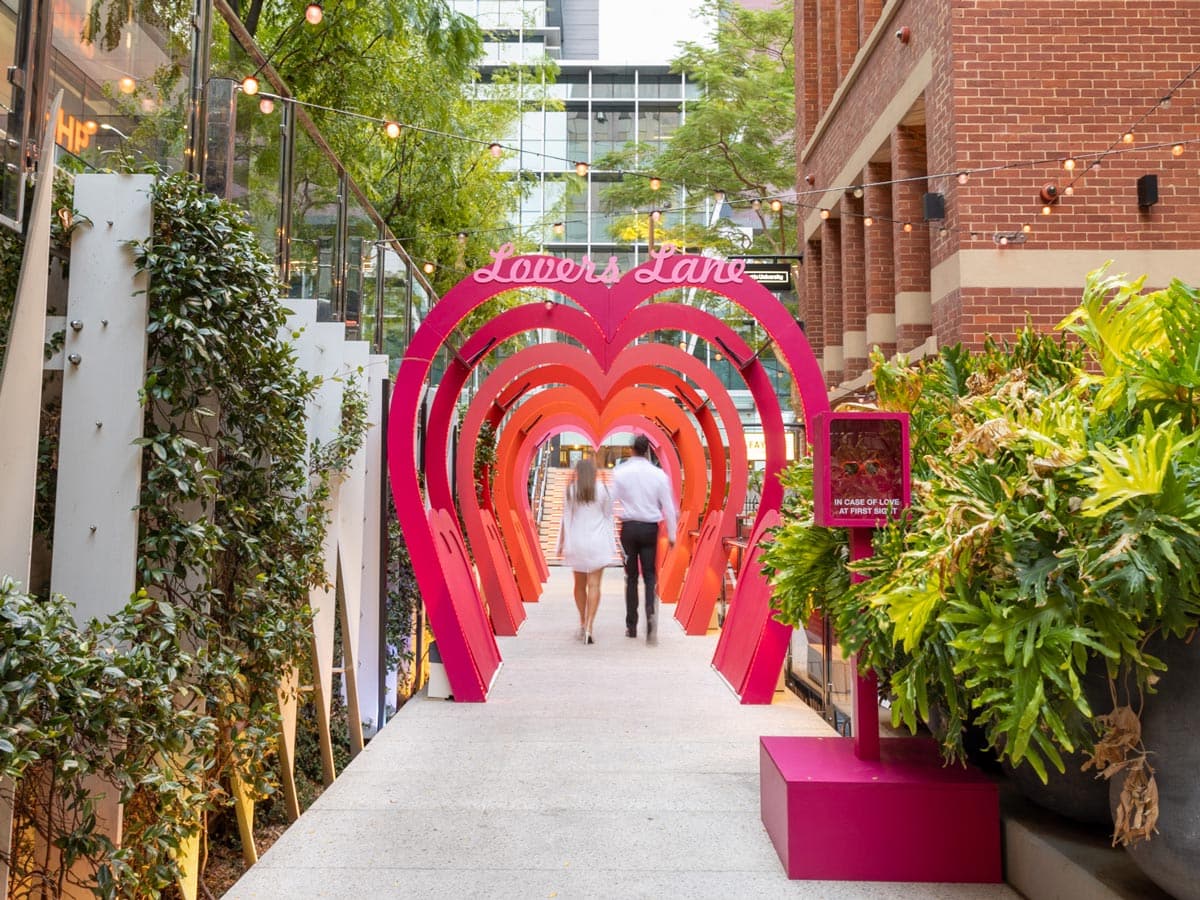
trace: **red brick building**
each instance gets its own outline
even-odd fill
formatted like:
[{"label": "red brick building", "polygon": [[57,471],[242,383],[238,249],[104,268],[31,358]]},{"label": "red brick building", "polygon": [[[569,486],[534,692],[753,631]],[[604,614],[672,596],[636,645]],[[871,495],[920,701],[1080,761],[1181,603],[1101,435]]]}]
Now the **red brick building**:
[{"label": "red brick building", "polygon": [[[1008,335],[1028,319],[1039,327],[1051,328],[1078,300],[1086,273],[1112,259],[1112,271],[1147,276],[1147,286],[1162,286],[1174,276],[1200,286],[1200,73],[1200,0],[795,0],[797,71],[797,184],[800,236],[805,253],[800,295],[801,315],[834,394],[865,384],[866,357],[872,346],[917,357],[958,341],[977,346],[986,334]],[[1157,176],[1157,202],[1147,205],[1137,185],[1141,176]]]}]

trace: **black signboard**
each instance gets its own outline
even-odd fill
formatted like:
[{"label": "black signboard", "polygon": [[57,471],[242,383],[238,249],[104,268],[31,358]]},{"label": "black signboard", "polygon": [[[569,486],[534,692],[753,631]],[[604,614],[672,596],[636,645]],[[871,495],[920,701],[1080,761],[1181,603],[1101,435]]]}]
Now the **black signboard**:
[{"label": "black signboard", "polygon": [[745,267],[745,275],[772,291],[779,292],[785,292],[791,290],[791,265],[784,263],[775,263],[753,262],[747,261]]}]

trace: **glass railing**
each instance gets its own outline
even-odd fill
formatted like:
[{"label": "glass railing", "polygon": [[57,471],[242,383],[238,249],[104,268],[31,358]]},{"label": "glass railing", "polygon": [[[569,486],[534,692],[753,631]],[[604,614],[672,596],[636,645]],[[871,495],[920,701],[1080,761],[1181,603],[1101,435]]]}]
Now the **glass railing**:
[{"label": "glass railing", "polygon": [[[195,172],[210,191],[243,207],[290,297],[317,299],[322,320],[346,322],[348,335],[369,340],[375,350],[399,354],[421,314],[410,303],[427,307],[432,291],[335,155],[224,0],[195,5],[189,0],[148,4],[94,4],[87,0],[56,0],[42,32],[29,25],[36,4],[23,0],[0,0],[0,59],[6,67],[29,60],[48,60],[40,72],[31,63],[0,84],[0,164],[0,223],[20,226],[20,181],[48,110],[25,108],[28,98],[65,96],[53,126],[60,156],[76,170],[116,168],[119,159],[139,168]],[[241,89],[241,79],[253,71],[258,77],[262,92],[252,97]]]}]

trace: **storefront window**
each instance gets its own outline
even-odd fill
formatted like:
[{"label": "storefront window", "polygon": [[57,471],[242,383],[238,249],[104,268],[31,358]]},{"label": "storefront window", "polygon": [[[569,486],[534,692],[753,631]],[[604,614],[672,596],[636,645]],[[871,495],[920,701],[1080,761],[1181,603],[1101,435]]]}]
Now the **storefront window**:
[{"label": "storefront window", "polygon": [[55,125],[55,141],[63,150],[94,166],[107,167],[109,155],[125,155],[175,171],[184,167],[187,132],[187,75],[193,38],[190,5],[169,3],[132,5],[81,0],[58,0],[53,4],[50,97],[62,89],[65,97]]},{"label": "storefront window", "polygon": [[[21,115],[15,89],[7,78],[0,78],[0,221],[14,228],[20,216],[21,178],[21,146],[22,136]],[[16,41],[17,17],[16,0],[0,0],[0,66],[6,68],[17,63]]]},{"label": "storefront window", "polygon": [[289,284],[291,297],[318,300],[318,321],[334,321],[335,278],[334,261],[338,223],[339,175],[333,164],[304,128],[298,126],[295,130],[294,185],[292,199],[292,225],[289,254],[290,260]]}]

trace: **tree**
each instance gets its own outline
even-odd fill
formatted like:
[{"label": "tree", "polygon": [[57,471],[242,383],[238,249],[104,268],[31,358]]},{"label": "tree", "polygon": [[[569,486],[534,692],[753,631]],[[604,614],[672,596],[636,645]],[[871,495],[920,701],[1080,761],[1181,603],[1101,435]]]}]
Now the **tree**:
[{"label": "tree", "polygon": [[[430,278],[439,294],[457,282],[466,271],[488,262],[487,250],[502,239],[518,240],[507,232],[510,211],[518,202],[525,187],[505,173],[487,147],[507,131],[528,98],[528,84],[541,85],[541,71],[529,77],[515,71],[497,77],[484,89],[471,68],[483,43],[476,23],[450,10],[443,0],[337,0],[325,3],[323,19],[317,26],[293,27],[304,12],[300,0],[270,3],[257,0],[244,11],[248,19],[254,13],[259,45],[270,50],[272,63],[295,96],[303,101],[323,135],[415,261],[437,264]],[[312,204],[327,203],[330,185],[312,186]],[[402,124],[397,138],[387,136],[382,121]]]},{"label": "tree", "polygon": [[[788,0],[769,10],[748,10],[729,0],[706,0],[700,11],[717,22],[713,45],[684,43],[671,68],[702,88],[702,98],[686,107],[686,120],[657,154],[645,146],[631,145],[599,162],[602,167],[653,175],[668,184],[685,185],[688,209],[700,207],[719,190],[738,208],[752,210],[754,233],[751,238],[730,227],[729,221],[701,224],[692,216],[666,216],[657,230],[657,241],[728,252],[787,253],[787,235],[794,232],[794,212],[785,204],[777,213],[768,200],[794,182],[794,135],[795,111],[793,19],[792,3]],[[625,178],[602,194],[607,210],[650,210],[662,201],[646,177]],[[613,234],[644,238],[647,226],[644,212],[639,219],[626,217],[613,223]]]}]

